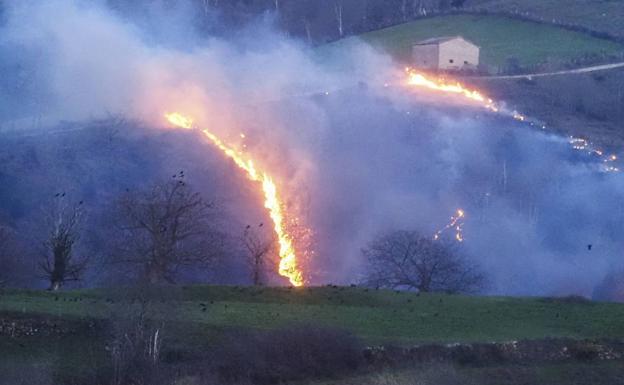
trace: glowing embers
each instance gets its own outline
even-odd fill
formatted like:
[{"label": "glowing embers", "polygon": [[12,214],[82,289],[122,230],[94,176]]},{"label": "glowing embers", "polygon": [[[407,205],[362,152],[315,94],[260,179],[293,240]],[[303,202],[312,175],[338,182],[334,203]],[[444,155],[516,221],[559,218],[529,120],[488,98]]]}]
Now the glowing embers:
[{"label": "glowing embers", "polygon": [[165,114],[166,119],[173,125],[181,128],[190,129],[193,127],[193,123],[192,119],[189,118],[182,115],[178,113],[168,113],[170,114]]},{"label": "glowing embers", "polygon": [[[471,89],[463,85],[459,82],[450,82],[441,78],[434,78],[418,72],[408,67],[405,69],[407,76],[407,86],[412,86],[431,90],[442,93],[459,95],[465,99],[476,103],[489,111],[505,115],[521,122],[525,122],[533,126],[539,123],[539,127],[545,130],[546,126],[515,111],[511,111],[501,107],[501,104],[488,97],[483,93],[477,90]],[[570,137],[569,143],[571,144],[573,149],[580,151],[586,151],[591,155],[599,156],[602,162],[601,171],[608,172],[617,172],[621,170],[614,163],[618,158],[614,155],[605,156],[602,150],[597,149],[590,143],[586,140],[581,138]]]},{"label": "glowing embers", "polygon": [[[200,131],[210,140],[213,145],[219,149],[240,168],[245,171],[249,179],[260,184],[264,197],[264,206],[268,211],[273,223],[273,228],[279,244],[279,254],[280,260],[278,270],[279,274],[289,279],[290,283],[294,286],[302,286],[304,282],[302,273],[298,264],[297,258],[293,243],[293,239],[287,230],[284,224],[283,203],[282,205],[276,185],[271,177],[267,173],[259,171],[256,167],[252,159],[247,157],[242,153],[228,146],[215,135],[206,129]],[[178,113],[169,113],[164,115],[169,122],[176,127],[188,129],[193,129],[193,120]]]},{"label": "glowing embers", "polygon": [[454,238],[459,242],[464,242],[463,232],[463,228],[465,216],[465,211],[462,209],[458,209],[454,215],[450,217],[450,222],[446,226],[439,230],[434,234],[434,240],[439,240],[442,234],[446,231],[451,229],[456,232]]},{"label": "glowing embers", "polygon": [[571,136],[568,141],[574,150],[586,152],[590,155],[596,156],[602,161],[601,170],[605,172],[618,172],[621,170],[614,164],[619,158],[613,154],[609,155],[605,155],[603,150],[595,148],[588,140]]}]

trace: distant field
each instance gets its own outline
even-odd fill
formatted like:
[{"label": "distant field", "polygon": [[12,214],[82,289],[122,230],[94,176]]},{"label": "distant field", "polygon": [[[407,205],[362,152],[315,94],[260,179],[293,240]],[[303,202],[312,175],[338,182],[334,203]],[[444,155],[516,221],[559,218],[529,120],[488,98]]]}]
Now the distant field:
[{"label": "distant field", "polygon": [[624,38],[624,1],[617,0],[496,0],[470,0],[470,7],[481,8],[491,11],[528,13],[528,17],[540,18],[546,21],[556,21],[561,23],[577,25],[596,31],[609,33]]},{"label": "distant field", "polygon": [[[567,62],[592,55],[600,57],[619,54],[624,51],[624,45],[607,40],[593,37],[583,33],[566,30],[558,27],[495,16],[473,15],[449,15],[423,19],[363,34],[359,38],[389,53],[395,58],[409,63],[412,43],[429,38],[453,35],[461,35],[481,46],[481,61],[491,67],[501,67],[507,58],[514,57],[518,59],[521,66],[533,66],[551,60],[559,62]],[[354,36],[332,44],[336,47],[353,42]]]},{"label": "distant field", "polygon": [[[295,323],[308,323],[351,330],[367,342],[394,342],[410,344],[419,342],[492,341],[554,337],[590,338],[597,337],[624,337],[624,305],[617,304],[533,298],[480,297],[454,296],[435,294],[418,295],[413,293],[368,290],[363,288],[341,287],[303,288],[305,289],[194,286],[183,288],[172,288],[154,294],[154,314],[162,314],[176,323],[184,324],[186,332],[196,333],[193,338],[208,337],[223,328],[248,328],[269,329]],[[106,318],[135,307],[124,291],[125,299],[114,293],[99,290],[56,293],[14,291],[0,296],[0,315],[9,312],[27,316],[34,315],[48,315],[71,319],[78,318]]]}]

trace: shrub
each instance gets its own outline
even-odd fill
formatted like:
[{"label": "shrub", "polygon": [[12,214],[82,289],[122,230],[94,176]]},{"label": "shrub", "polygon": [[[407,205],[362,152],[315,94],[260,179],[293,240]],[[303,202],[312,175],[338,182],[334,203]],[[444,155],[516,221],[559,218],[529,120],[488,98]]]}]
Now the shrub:
[{"label": "shrub", "polygon": [[579,361],[591,361],[595,360],[599,358],[600,350],[600,346],[594,342],[586,341],[579,341],[574,343],[568,348],[571,356],[575,359]]},{"label": "shrub", "polygon": [[357,339],[349,333],[338,330],[308,326],[297,326],[263,333],[248,333],[241,332],[230,335],[222,345],[213,352],[213,370],[221,380],[228,383],[248,381],[255,384],[272,384],[303,379],[329,377],[357,369],[362,360],[362,347]]}]

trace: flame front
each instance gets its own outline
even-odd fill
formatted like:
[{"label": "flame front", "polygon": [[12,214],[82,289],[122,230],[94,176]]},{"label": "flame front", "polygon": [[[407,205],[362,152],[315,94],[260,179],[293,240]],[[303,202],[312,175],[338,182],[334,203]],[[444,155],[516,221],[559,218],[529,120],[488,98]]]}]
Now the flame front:
[{"label": "flame front", "polygon": [[[252,159],[245,159],[241,153],[228,146],[219,138],[215,134],[203,128],[201,132],[218,148],[240,168],[245,171],[249,179],[255,182],[260,182],[264,197],[264,206],[268,210],[273,224],[273,228],[278,240],[280,261],[278,271],[280,275],[289,279],[290,283],[294,286],[302,286],[304,282],[302,273],[298,267],[297,260],[292,238],[288,233],[284,225],[284,216],[282,210],[282,206],[277,189],[276,185],[268,174],[257,170]],[[178,113],[165,114],[165,118],[174,126],[187,129],[193,129],[193,120]]]},{"label": "flame front", "polygon": [[[471,89],[463,85],[459,82],[449,82],[443,79],[430,77],[407,66],[405,70],[407,77],[406,85],[412,87],[418,87],[448,94],[455,94],[463,97],[468,100],[478,103],[486,109],[492,112],[504,114],[518,121],[527,123],[532,126],[538,125],[544,130],[546,126],[515,111],[511,111],[502,107],[501,104],[496,102],[478,90]],[[619,172],[621,169],[612,163],[617,162],[617,156],[613,155],[606,156],[603,151],[595,147],[585,139],[573,137],[571,137],[569,142],[573,149],[580,151],[586,151],[591,155],[599,156],[603,163],[601,170],[605,172]]]},{"label": "flame front", "polygon": [[189,118],[182,115],[178,113],[171,113],[169,114],[165,114],[165,116],[169,122],[175,126],[180,127],[180,128],[191,129],[193,125],[193,121]]},{"label": "flame front", "polygon": [[[410,68],[406,68],[406,72],[408,76],[407,85],[421,87],[442,92],[460,95],[468,99],[481,103],[485,108],[494,112],[499,112],[499,107],[497,107],[493,100],[484,96],[480,91],[468,89],[458,82],[454,83],[449,83],[440,79],[432,79],[421,73],[416,72]],[[514,113],[514,118],[518,120],[524,120],[524,116]]]}]

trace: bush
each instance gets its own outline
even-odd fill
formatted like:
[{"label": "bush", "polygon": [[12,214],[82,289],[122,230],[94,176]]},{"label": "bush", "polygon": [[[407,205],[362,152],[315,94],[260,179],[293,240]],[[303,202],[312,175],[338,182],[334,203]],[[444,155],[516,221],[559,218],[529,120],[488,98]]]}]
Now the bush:
[{"label": "bush", "polygon": [[377,375],[372,381],[372,385],[470,385],[475,383],[465,376],[462,376],[452,365],[433,364],[418,367],[417,369],[408,373],[396,373],[388,372]]},{"label": "bush", "polygon": [[593,342],[589,341],[579,341],[574,343],[569,347],[569,351],[572,358],[579,361],[592,361],[598,359],[600,354],[601,349],[599,345]]},{"label": "bush", "polygon": [[585,297],[578,295],[567,295],[569,296],[555,297],[545,297],[540,299],[541,302],[550,303],[573,304],[591,304],[592,302],[591,300]]},{"label": "bush", "polygon": [[229,336],[223,344],[213,352],[213,370],[222,381],[229,383],[236,382],[241,383],[246,381],[255,384],[272,384],[304,379],[330,377],[357,369],[362,360],[362,346],[354,336],[347,332],[331,329],[308,326],[298,326],[262,333],[248,333],[240,332]]}]

